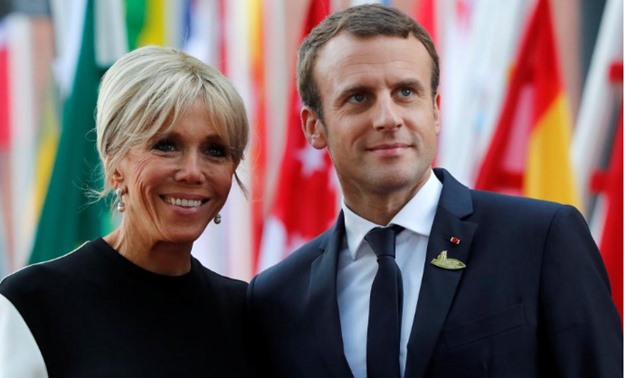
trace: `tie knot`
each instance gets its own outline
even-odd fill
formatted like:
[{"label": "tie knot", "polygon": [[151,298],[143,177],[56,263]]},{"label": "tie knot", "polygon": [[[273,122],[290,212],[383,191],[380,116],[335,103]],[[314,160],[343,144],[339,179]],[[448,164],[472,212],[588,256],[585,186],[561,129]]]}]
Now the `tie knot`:
[{"label": "tie knot", "polygon": [[395,258],[395,237],[397,233],[404,229],[400,226],[395,225],[388,227],[378,227],[374,228],[367,233],[365,237],[366,242],[371,246],[377,257],[388,256]]}]

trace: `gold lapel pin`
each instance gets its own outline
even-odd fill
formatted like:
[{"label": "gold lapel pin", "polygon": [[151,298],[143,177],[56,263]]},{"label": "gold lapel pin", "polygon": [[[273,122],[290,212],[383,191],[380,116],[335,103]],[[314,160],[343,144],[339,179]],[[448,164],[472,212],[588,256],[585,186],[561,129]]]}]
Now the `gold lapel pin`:
[{"label": "gold lapel pin", "polygon": [[454,258],[447,258],[447,251],[443,249],[438,256],[431,261],[431,264],[443,269],[452,270],[457,270],[465,268],[467,266],[463,262]]}]

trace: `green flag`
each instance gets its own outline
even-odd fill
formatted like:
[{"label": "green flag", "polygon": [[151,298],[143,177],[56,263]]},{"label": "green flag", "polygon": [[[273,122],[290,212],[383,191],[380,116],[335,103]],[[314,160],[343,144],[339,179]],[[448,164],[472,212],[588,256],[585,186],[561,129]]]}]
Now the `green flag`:
[{"label": "green flag", "polygon": [[86,241],[103,235],[110,230],[112,222],[110,210],[103,201],[95,202],[87,196],[87,188],[100,189],[102,185],[102,171],[96,147],[95,120],[95,109],[100,79],[107,67],[98,67],[95,60],[94,31],[94,0],[87,0],[82,38],[74,79],[71,90],[63,105],[61,133],[53,170],[37,230],[33,251],[30,257],[29,263],[35,263],[60,256],[74,249]]}]

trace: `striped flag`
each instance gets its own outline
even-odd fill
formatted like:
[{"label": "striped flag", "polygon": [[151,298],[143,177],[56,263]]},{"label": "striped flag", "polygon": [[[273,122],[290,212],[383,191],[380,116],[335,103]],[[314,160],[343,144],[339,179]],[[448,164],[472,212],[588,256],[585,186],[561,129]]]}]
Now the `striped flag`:
[{"label": "striped flag", "polygon": [[[258,258],[257,271],[260,271],[280,261],[297,248],[329,227],[333,222],[338,210],[337,189],[333,168],[328,154],[323,150],[316,150],[308,144],[301,130],[300,114],[301,102],[296,87],[296,81],[294,85],[289,107],[287,137],[277,188],[269,218],[265,221],[260,254]],[[329,13],[330,7],[329,0],[311,0],[303,30],[302,39]]]},{"label": "striped flag", "polygon": [[505,99],[504,105],[491,142],[480,168],[475,188],[524,195],[530,197],[571,204],[579,207],[580,201],[575,188],[574,179],[569,158],[569,150],[571,129],[567,99],[560,72],[552,22],[549,0],[539,0],[528,23],[516,60]]}]

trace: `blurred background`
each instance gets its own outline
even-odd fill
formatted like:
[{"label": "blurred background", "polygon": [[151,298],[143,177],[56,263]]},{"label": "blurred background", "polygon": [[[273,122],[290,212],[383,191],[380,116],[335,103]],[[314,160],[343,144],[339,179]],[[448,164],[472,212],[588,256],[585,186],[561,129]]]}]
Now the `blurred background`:
[{"label": "blurred background", "polygon": [[[85,193],[102,185],[95,146],[94,111],[100,77],[116,59],[130,49],[149,44],[176,46],[215,66],[234,82],[245,101],[251,124],[251,143],[239,172],[250,192],[248,198],[234,185],[219,226],[212,223],[194,247],[194,255],[216,272],[248,280],[258,271],[278,261],[335,222],[341,198],[328,156],[306,146],[297,116],[300,104],[294,85],[295,52],[304,34],[330,12],[367,1],[333,0],[0,0],[0,277],[29,264],[61,256],[88,240],[107,234],[119,220],[108,201],[92,202]],[[435,165],[446,168],[469,187],[559,201],[577,206],[588,221],[610,275],[614,298],[621,311],[623,291],[623,0],[400,0],[381,2],[400,9],[424,25],[434,39],[441,58],[441,107],[442,129]]]}]

